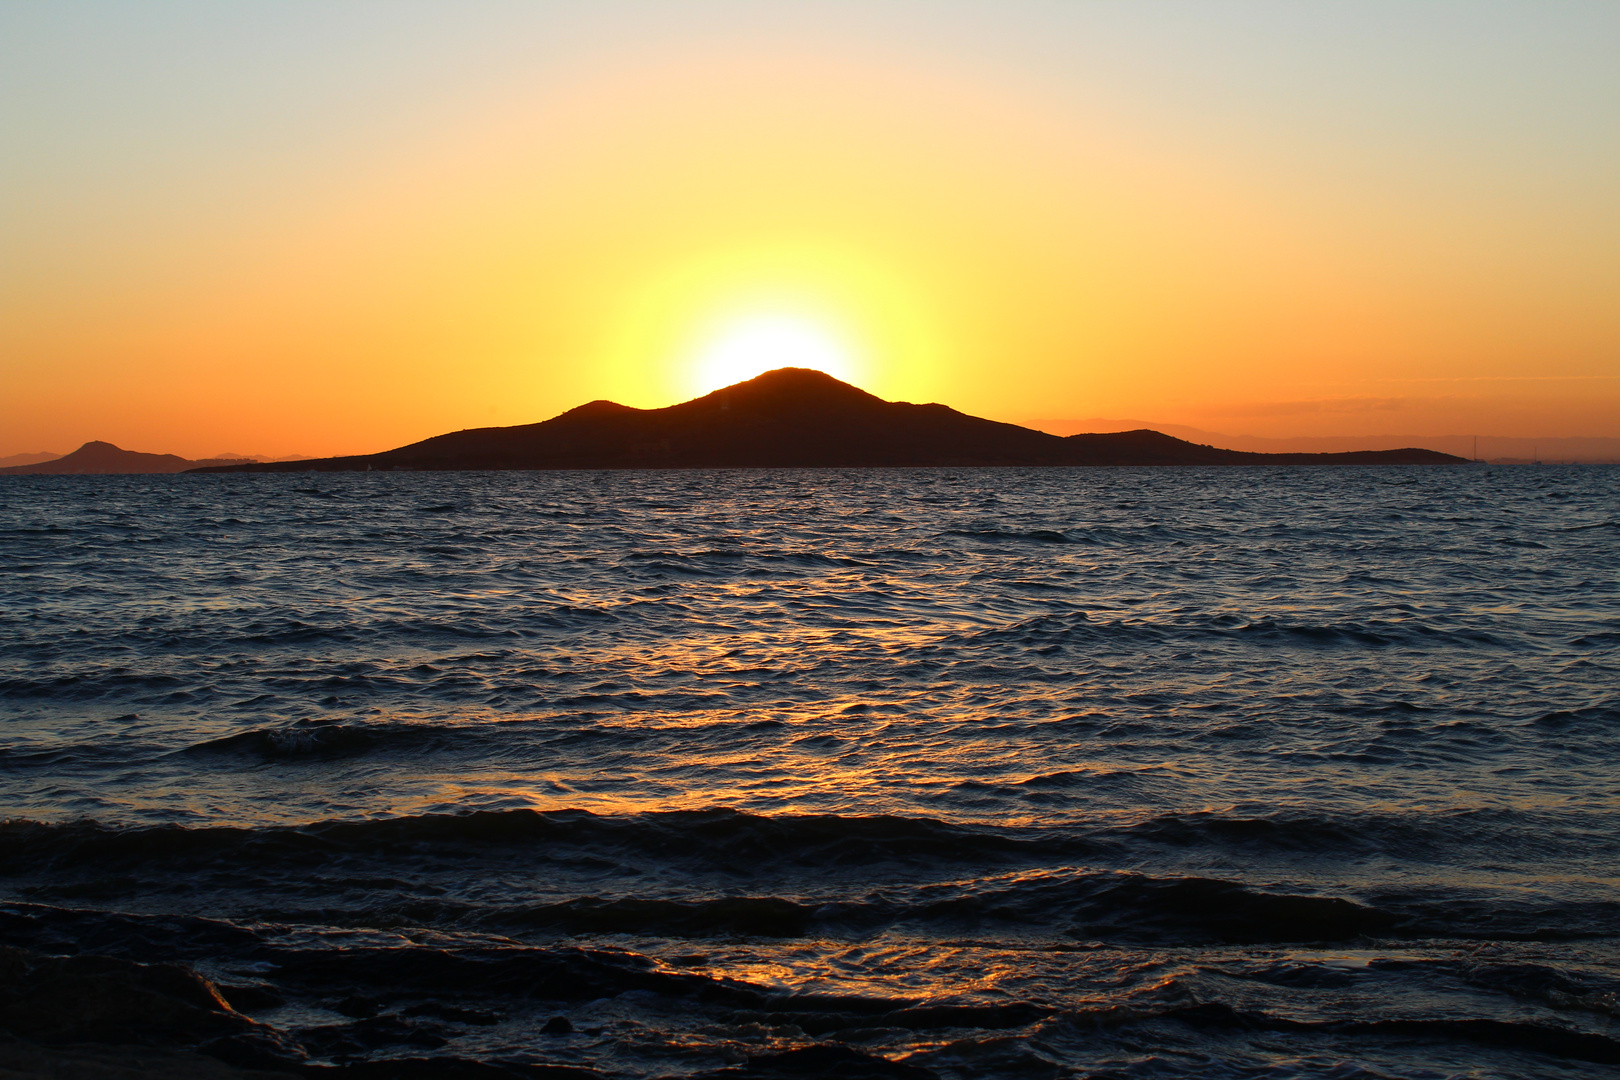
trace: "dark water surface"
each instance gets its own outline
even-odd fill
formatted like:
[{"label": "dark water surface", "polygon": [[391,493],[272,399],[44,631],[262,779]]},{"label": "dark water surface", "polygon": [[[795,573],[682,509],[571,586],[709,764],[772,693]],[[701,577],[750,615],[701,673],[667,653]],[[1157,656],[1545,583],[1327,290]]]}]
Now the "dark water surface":
[{"label": "dark water surface", "polygon": [[615,1077],[695,1076],[743,1065],[748,1075],[1122,1077],[1612,1077],[1620,1048],[1620,468],[1045,469],[0,478],[0,941],[36,952],[188,963],[313,1063],[412,1058],[570,1064]]}]

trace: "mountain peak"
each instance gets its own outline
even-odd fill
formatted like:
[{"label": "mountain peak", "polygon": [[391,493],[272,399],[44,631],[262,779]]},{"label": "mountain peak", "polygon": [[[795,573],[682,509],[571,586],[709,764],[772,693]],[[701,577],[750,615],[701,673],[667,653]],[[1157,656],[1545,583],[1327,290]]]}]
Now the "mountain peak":
[{"label": "mountain peak", "polygon": [[40,463],[6,468],[0,471],[9,474],[113,474],[176,473],[202,464],[171,454],[153,454],[124,450],[111,443],[92,439],[70,454]]},{"label": "mountain peak", "polygon": [[712,403],[781,402],[789,400],[810,404],[849,403],[883,403],[881,399],[818,369],[795,367],[784,367],[765,372],[751,379],[724,387],[687,404]]},{"label": "mountain peak", "polygon": [[735,384],[732,388],[748,385],[764,386],[789,385],[827,385],[832,384],[849,387],[850,385],[819,369],[800,367],[783,367],[766,371],[748,380]]},{"label": "mountain peak", "polygon": [[633,408],[605,399],[597,399],[590,402],[577,406],[560,416],[579,418],[598,416],[606,416],[639,411]]}]

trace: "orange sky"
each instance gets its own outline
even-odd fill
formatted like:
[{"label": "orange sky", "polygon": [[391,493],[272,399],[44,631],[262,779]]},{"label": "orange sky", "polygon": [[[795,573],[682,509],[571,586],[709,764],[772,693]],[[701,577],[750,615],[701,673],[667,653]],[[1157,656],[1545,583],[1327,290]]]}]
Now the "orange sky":
[{"label": "orange sky", "polygon": [[596,397],[655,407],[695,395],[705,348],[748,320],[787,319],[838,345],[854,381],[887,398],[942,402],[995,419],[1123,416],[1245,434],[1620,435],[1620,134],[1620,9],[1598,5],[1474,7],[1207,5],[938,4],[392,5],[12,5],[0,12],[0,155],[7,198],[0,212],[0,454],[71,449],[89,438],[184,455],[372,452],[459,427],[534,422]]}]

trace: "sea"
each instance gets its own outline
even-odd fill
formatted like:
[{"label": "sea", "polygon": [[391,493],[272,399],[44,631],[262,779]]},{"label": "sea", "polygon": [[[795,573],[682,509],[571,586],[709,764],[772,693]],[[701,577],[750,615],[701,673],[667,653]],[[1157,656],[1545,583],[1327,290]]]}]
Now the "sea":
[{"label": "sea", "polygon": [[4,477],[0,485],[0,943],[35,957],[101,957],[102,970],[183,969],[204,977],[258,1038],[204,1049],[226,1062],[360,1076],[1057,1078],[1610,1078],[1620,1063],[1620,467],[876,469]]}]

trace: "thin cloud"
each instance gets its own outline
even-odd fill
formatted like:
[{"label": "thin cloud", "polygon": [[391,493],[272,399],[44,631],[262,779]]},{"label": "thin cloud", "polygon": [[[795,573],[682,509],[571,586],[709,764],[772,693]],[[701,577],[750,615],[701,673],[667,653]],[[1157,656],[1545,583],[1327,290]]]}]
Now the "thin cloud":
[{"label": "thin cloud", "polygon": [[[1525,375],[1503,376],[1448,376],[1375,378],[1367,381],[1381,383],[1451,383],[1474,382],[1552,382],[1575,381],[1611,381],[1620,380],[1620,374],[1602,374],[1598,375]],[[1310,382],[1296,382],[1295,385],[1325,385],[1322,381]]]},{"label": "thin cloud", "polygon": [[1296,401],[1243,403],[1205,408],[1198,411],[1207,415],[1245,417],[1281,416],[1332,413],[1336,414],[1393,411],[1407,407],[1408,398],[1372,398],[1362,397]]}]

